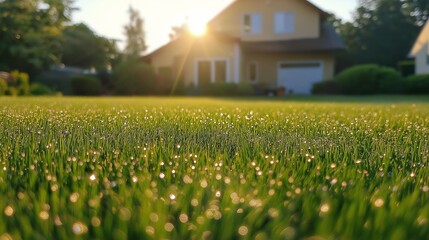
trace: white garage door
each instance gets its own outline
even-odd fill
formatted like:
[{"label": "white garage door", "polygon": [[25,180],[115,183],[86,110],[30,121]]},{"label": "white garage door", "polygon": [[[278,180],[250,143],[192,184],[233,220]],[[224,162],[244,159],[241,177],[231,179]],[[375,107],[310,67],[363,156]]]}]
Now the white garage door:
[{"label": "white garage door", "polygon": [[278,86],[281,86],[285,87],[287,92],[291,92],[294,94],[311,94],[312,84],[323,81],[323,69],[321,64],[316,62],[310,62],[306,63],[288,63],[280,64],[278,71]]}]

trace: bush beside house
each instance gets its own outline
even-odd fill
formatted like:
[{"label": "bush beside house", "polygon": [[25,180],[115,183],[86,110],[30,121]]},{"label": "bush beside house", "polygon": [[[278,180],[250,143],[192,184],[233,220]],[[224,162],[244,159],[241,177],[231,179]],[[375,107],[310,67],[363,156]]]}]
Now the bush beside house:
[{"label": "bush beside house", "polygon": [[347,69],[338,74],[333,80],[321,82],[314,85],[312,91],[313,94],[336,94],[357,95],[380,94],[397,94],[402,92],[402,78],[401,74],[392,68],[375,65],[358,65]]},{"label": "bush beside house", "polygon": [[156,73],[154,68],[146,63],[133,60],[128,60],[120,64],[114,69],[113,74],[113,82],[116,94],[121,95],[156,95],[166,93],[167,86],[164,86],[162,79],[158,77]]},{"label": "bush beside house", "polygon": [[35,96],[52,95],[53,93],[53,92],[48,86],[38,83],[32,83],[30,86],[30,91],[31,95]]},{"label": "bush beside house", "polygon": [[217,83],[200,86],[198,94],[200,95],[209,96],[251,96],[255,95],[255,91],[252,85],[243,82],[238,84],[232,83]]},{"label": "bush beside house", "polygon": [[427,75],[413,75],[406,78],[403,82],[403,93],[408,94],[429,94],[429,74],[425,74]]},{"label": "bush beside house", "polygon": [[80,76],[72,77],[71,82],[72,91],[74,95],[83,96],[93,96],[100,95],[102,85],[100,80],[98,78],[91,76],[87,76],[84,75]]}]

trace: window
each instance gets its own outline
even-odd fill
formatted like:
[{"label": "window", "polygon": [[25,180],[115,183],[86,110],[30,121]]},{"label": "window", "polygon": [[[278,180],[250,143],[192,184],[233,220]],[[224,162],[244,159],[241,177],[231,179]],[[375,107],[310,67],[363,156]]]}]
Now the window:
[{"label": "window", "polygon": [[248,77],[249,81],[253,83],[256,82],[257,82],[258,78],[258,67],[256,63],[250,63],[248,66]]},{"label": "window", "polygon": [[293,33],[295,30],[295,14],[288,12],[276,12],[274,16],[274,32],[277,34],[282,34]]},{"label": "window", "polygon": [[227,77],[227,73],[226,69],[227,65],[225,60],[218,60],[216,61],[215,62],[215,81],[216,83],[221,82],[226,82]]},{"label": "window", "polygon": [[243,23],[244,25],[244,31],[245,33],[256,34],[260,34],[262,31],[262,19],[261,14],[257,13],[251,13],[253,14],[248,14],[244,15]]},{"label": "window", "polygon": [[227,82],[228,74],[228,63],[227,59],[210,59],[208,60],[199,60],[197,63],[197,76],[199,84],[204,85],[206,85],[212,83],[219,83],[217,82],[223,83]]},{"label": "window", "polygon": [[199,61],[198,64],[198,79],[201,85],[206,85],[210,83],[211,81],[211,72],[212,70],[210,61]]}]

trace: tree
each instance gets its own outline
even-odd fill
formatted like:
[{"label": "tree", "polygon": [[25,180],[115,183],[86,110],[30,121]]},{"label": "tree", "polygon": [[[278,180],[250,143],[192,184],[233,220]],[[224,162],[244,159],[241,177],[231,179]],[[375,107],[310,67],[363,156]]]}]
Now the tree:
[{"label": "tree", "polygon": [[81,23],[79,24],[69,26],[64,29],[62,39],[62,62],[66,65],[84,68],[90,68],[94,67],[98,70],[105,70],[107,66],[111,64],[118,54],[118,52],[115,41],[96,35],[89,27]]},{"label": "tree", "polygon": [[59,61],[60,53],[61,49],[60,40],[63,24],[69,21],[72,11],[72,0],[2,0],[0,4],[0,68],[9,71],[16,69],[35,74],[48,68],[53,64]]},{"label": "tree", "polygon": [[130,5],[129,12],[129,22],[124,28],[126,37],[126,41],[125,54],[130,57],[138,57],[142,55],[147,48],[145,41],[145,35],[143,27],[144,27],[144,22],[140,15],[138,11],[134,9]]},{"label": "tree", "polygon": [[406,6],[410,14],[414,19],[417,25],[422,26],[429,18],[429,1],[427,0],[405,0],[406,4]]},{"label": "tree", "polygon": [[116,93],[120,95],[134,95],[161,94],[161,84],[163,84],[159,80],[153,67],[141,61],[134,59],[130,58],[117,65],[113,72],[113,77],[115,88]]},{"label": "tree", "polygon": [[186,34],[190,34],[189,26],[187,22],[186,20],[186,22],[179,26],[173,26],[169,35],[170,40],[174,40],[181,36],[185,35]]},{"label": "tree", "polygon": [[410,2],[414,0],[361,0],[360,4],[355,13],[353,22],[341,23],[337,28],[348,48],[348,52],[346,58],[350,60],[352,59],[354,64],[370,63],[374,63],[387,66],[396,67],[399,61],[405,59],[420,29],[418,22],[411,12]]}]

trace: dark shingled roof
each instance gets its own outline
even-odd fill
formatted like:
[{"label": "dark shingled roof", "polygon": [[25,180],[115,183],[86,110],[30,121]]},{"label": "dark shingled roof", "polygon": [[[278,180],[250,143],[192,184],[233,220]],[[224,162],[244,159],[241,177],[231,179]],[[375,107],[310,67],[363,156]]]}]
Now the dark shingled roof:
[{"label": "dark shingled roof", "polygon": [[315,52],[320,51],[320,52],[327,51],[338,51],[345,50],[345,46],[342,40],[333,27],[327,24],[321,24],[321,33],[319,38],[309,39],[303,39],[291,40],[254,42],[244,41],[242,43],[243,50],[247,52],[262,52],[267,53],[267,52],[290,53]]}]

